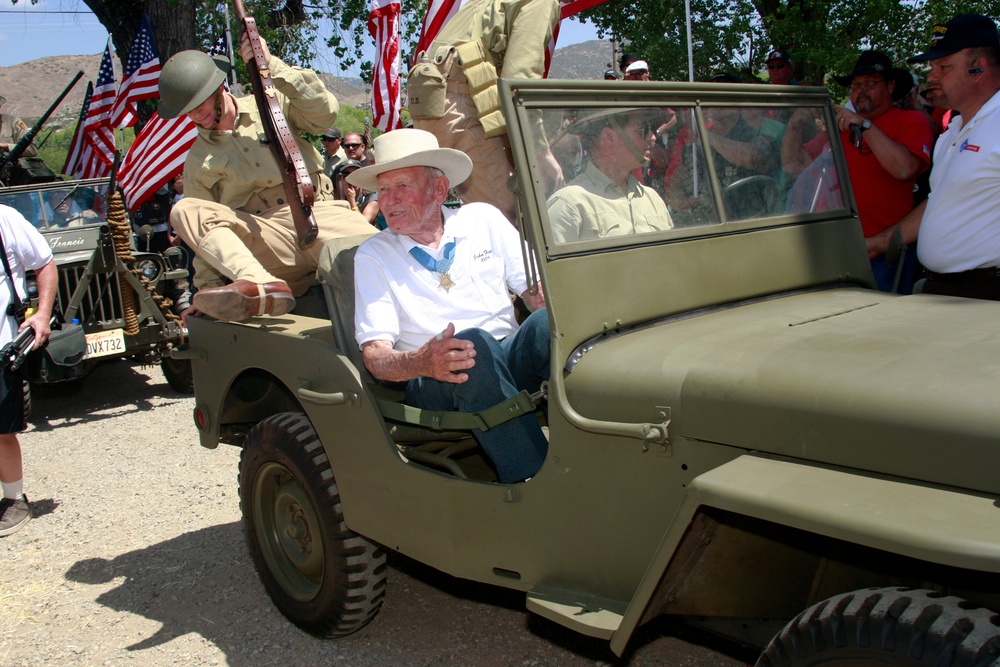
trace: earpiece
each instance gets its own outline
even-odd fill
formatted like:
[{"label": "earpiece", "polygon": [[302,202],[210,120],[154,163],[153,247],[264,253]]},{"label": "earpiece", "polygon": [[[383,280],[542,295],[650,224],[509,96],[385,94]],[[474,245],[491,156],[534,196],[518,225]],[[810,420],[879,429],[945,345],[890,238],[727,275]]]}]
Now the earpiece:
[{"label": "earpiece", "polygon": [[974,76],[983,74],[983,69],[980,65],[980,67],[973,67],[968,69],[968,74]]}]

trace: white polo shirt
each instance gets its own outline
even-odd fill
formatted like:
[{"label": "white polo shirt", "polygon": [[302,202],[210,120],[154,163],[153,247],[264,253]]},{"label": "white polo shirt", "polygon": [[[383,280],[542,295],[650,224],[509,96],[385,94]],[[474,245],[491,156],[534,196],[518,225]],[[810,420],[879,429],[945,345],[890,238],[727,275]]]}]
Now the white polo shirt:
[{"label": "white polo shirt", "polygon": [[[359,247],[355,261],[355,330],[358,346],[373,340],[389,340],[397,350],[407,351],[419,348],[453,321],[457,331],[479,327],[500,340],[518,329],[508,290],[521,295],[527,286],[519,235],[499,210],[489,204],[471,203],[456,209],[442,208],[445,220],[444,235],[437,249],[419,245],[410,238],[387,229],[368,239]],[[443,258],[445,245],[455,240],[454,260],[448,273],[454,285],[447,290],[441,286],[441,275],[421,265],[408,251],[413,247],[420,247],[435,259]]]},{"label": "white polo shirt", "polygon": [[955,273],[979,268],[1000,267],[1000,92],[997,92],[969,121],[959,115],[937,141],[930,179],[931,191],[919,230],[918,257],[924,266],[937,273]]}]

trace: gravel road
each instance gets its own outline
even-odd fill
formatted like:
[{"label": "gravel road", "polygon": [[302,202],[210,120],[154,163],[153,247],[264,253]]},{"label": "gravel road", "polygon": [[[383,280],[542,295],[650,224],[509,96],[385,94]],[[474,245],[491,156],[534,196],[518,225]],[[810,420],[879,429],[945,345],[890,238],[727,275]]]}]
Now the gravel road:
[{"label": "gravel road", "polygon": [[321,641],[299,631],[275,611],[256,576],[242,537],[236,481],[238,450],[228,447],[205,451],[197,443],[191,419],[193,399],[170,391],[159,370],[120,361],[99,366],[77,389],[36,395],[31,428],[21,437],[26,469],[25,487],[37,517],[17,534],[0,540],[0,666],[225,665],[247,667],[270,665],[465,665],[506,666],[645,665],[725,667],[745,664],[730,647],[708,646],[704,638],[659,622],[641,629],[624,659],[617,661],[604,642],[583,637],[525,611],[523,594],[453,579],[400,556],[392,556],[387,598],[380,614],[366,629],[342,641]]}]

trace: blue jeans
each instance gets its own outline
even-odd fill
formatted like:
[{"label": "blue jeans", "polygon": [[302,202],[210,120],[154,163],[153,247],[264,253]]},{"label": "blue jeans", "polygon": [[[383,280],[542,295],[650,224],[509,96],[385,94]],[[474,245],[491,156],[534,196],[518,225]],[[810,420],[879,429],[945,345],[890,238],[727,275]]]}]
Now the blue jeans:
[{"label": "blue jeans", "polygon": [[[913,287],[919,267],[919,263],[917,257],[916,244],[907,246],[902,273],[897,292],[903,295],[912,294]],[[891,292],[898,265],[898,260],[889,267],[885,262],[885,253],[870,260],[879,291]]]},{"label": "blue jeans", "polygon": [[[408,382],[406,389],[406,402],[416,407],[434,410],[453,410],[473,412],[488,408],[516,395],[523,389],[531,393],[539,390],[541,382],[549,379],[550,343],[550,327],[545,309],[532,313],[515,334],[499,341],[481,329],[469,329],[456,333],[455,338],[473,341],[476,350],[475,365],[466,372],[470,378],[463,384],[443,382],[427,377],[416,378]],[[534,475],[541,467],[547,451],[547,442],[534,414],[526,414],[484,431],[475,429],[474,435],[493,463],[501,483],[516,483]]]}]

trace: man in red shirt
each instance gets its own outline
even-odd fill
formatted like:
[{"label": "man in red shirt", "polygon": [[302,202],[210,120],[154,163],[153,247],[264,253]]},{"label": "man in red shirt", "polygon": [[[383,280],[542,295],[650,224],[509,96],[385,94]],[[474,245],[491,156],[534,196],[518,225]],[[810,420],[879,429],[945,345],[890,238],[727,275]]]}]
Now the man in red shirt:
[{"label": "man in red shirt", "polygon": [[[919,112],[894,108],[893,101],[903,96],[912,84],[911,76],[907,71],[893,67],[887,55],[877,51],[864,51],[850,74],[833,78],[850,90],[854,111],[836,106],[836,117],[865,237],[869,237],[894,224],[913,209],[913,189],[917,177],[929,167],[933,140],[931,126],[926,116]],[[886,292],[892,289],[897,266],[886,266],[884,254],[872,259],[872,266],[879,288]],[[910,293],[917,266],[915,252],[908,252],[898,291],[904,294]]]}]

